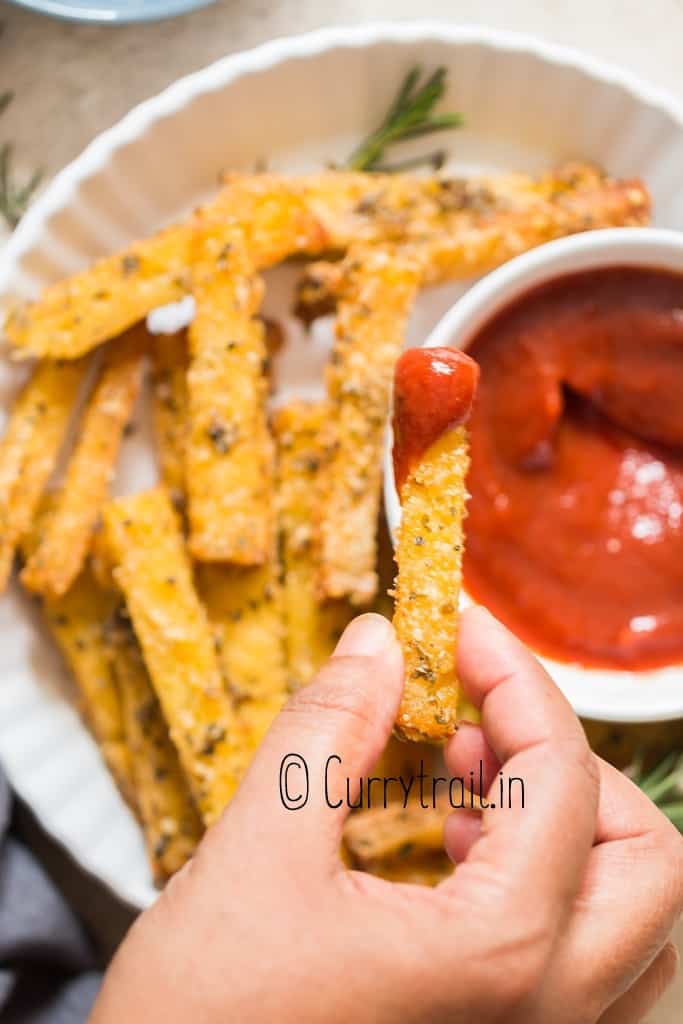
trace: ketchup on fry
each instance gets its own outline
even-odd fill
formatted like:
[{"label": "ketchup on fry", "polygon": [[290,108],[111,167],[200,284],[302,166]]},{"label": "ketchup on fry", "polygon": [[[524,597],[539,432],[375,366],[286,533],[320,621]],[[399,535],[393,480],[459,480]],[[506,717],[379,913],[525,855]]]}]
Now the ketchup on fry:
[{"label": "ketchup on fry", "polygon": [[642,669],[683,662],[683,276],[649,268],[617,267],[568,276],[527,293],[485,325],[468,349],[481,366],[482,382],[470,421],[471,461],[464,577],[467,590],[537,650],[558,658],[596,666]]},{"label": "ketchup on fry", "polygon": [[396,366],[394,383],[393,460],[396,488],[399,493],[410,472],[419,462],[424,452],[448,430],[463,424],[469,417],[479,377],[479,368],[474,360],[461,351],[446,347],[410,349],[403,353]]}]

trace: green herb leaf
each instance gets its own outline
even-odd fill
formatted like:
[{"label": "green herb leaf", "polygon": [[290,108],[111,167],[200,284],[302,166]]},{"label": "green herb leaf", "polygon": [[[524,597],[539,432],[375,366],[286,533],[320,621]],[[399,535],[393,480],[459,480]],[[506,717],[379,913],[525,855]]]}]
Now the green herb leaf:
[{"label": "green herb leaf", "polygon": [[[43,172],[39,170],[33,173],[25,184],[19,185],[14,181],[11,169],[12,155],[13,151],[11,143],[7,142],[0,147],[0,214],[8,226],[12,230],[16,227],[28,206],[31,199],[43,178]],[[0,94],[0,115],[5,111],[14,98],[14,94],[10,90]]]},{"label": "green herb leaf", "polygon": [[4,112],[12,101],[14,97],[14,93],[10,90],[8,90],[0,94],[0,115]]},{"label": "green herb leaf", "polygon": [[422,72],[418,66],[409,71],[379,128],[365,139],[351,155],[346,165],[351,170],[394,172],[426,164],[438,169],[446,160],[446,152],[441,150],[407,160],[391,163],[384,163],[385,151],[394,144],[460,127],[463,123],[463,116],[458,113],[435,114],[434,109],[444,93],[447,72],[444,67],[437,68],[422,85],[419,84]]},{"label": "green herb leaf", "polygon": [[636,758],[628,773],[633,780],[672,822],[683,833],[683,751],[675,750],[669,754],[650,772],[644,774],[642,754]]}]

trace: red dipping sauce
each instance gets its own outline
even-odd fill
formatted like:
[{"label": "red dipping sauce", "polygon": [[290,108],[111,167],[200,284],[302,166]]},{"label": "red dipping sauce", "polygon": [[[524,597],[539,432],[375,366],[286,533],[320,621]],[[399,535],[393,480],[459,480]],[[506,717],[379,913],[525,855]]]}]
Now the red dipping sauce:
[{"label": "red dipping sauce", "polygon": [[534,648],[553,657],[593,666],[644,669],[683,661],[683,276],[654,269],[618,267],[566,276],[527,293],[491,320],[467,349],[481,367],[481,380],[470,421],[472,463],[468,481],[470,493],[464,572],[466,589]]},{"label": "red dipping sauce", "polygon": [[464,423],[470,415],[479,376],[479,369],[473,359],[459,350],[445,347],[411,348],[402,354],[397,363],[394,376],[393,461],[396,488],[399,494],[410,472],[420,461],[425,452],[447,431]]}]

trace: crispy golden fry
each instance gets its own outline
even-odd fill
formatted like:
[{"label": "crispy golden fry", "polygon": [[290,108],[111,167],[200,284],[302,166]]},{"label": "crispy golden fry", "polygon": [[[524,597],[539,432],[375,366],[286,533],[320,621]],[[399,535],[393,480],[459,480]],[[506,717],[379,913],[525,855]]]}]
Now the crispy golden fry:
[{"label": "crispy golden fry", "polygon": [[455,661],[458,626],[458,601],[462,576],[463,525],[467,495],[465,481],[469,460],[466,429],[459,427],[447,432],[427,450],[423,458],[408,476],[401,490],[402,517],[396,551],[398,574],[396,581],[394,625],[404,653],[405,675],[404,690],[396,724],[397,733],[407,739],[439,741],[448,738],[456,729],[463,703],[455,672]]},{"label": "crispy golden fry", "polygon": [[151,361],[152,369],[151,382],[152,408],[156,447],[162,480],[177,507],[185,501],[185,464],[187,437],[187,374],[189,362],[187,335],[184,330],[171,335],[158,335],[153,340],[151,348]]},{"label": "crispy golden fry", "polygon": [[186,472],[191,553],[197,560],[252,565],[263,564],[273,555],[274,521],[274,453],[266,418],[267,381],[263,371],[266,357],[263,323],[256,317],[263,293],[263,283],[253,274],[253,265],[237,230],[230,247],[224,248],[224,230],[221,225],[214,234],[207,232],[200,248],[194,279],[197,312],[189,332],[191,362],[188,377],[189,432],[186,453]]},{"label": "crispy golden fry", "polygon": [[422,771],[433,776],[439,775],[441,771],[441,750],[437,745],[426,743],[407,743],[392,734],[373,768],[371,774],[383,778],[397,778],[401,776],[407,780],[417,776]]},{"label": "crispy golden fry", "polygon": [[16,402],[0,446],[0,593],[5,589],[11,570],[17,545],[30,528],[44,489],[57,461],[75,401],[86,370],[85,362],[61,364],[45,362],[38,365]]},{"label": "crispy golden fry", "polygon": [[91,267],[46,289],[36,302],[23,305],[11,311],[5,325],[5,335],[20,356],[43,355],[73,359],[109,338],[115,337],[142,319],[154,308],[181,299],[190,289],[190,255],[193,237],[191,225],[178,225],[166,229],[146,240],[134,243],[124,251],[100,260]]},{"label": "crispy golden fry", "polygon": [[353,814],[347,819],[344,829],[344,841],[355,862],[363,867],[395,857],[405,856],[409,853],[429,854],[443,851],[443,832],[446,819],[452,810],[447,799],[436,806],[425,809],[415,802],[404,808],[402,802],[389,804],[386,808],[382,806]]},{"label": "crispy golden fry", "polygon": [[[11,313],[5,328],[8,340],[22,353],[73,358],[132,325],[155,307],[176,300],[189,290],[188,274],[193,233],[208,220],[224,221],[227,239],[235,221],[247,227],[250,252],[258,267],[270,265],[295,252],[317,253],[327,249],[343,250],[354,242],[422,241],[442,231],[444,241],[459,231],[501,217],[517,217],[503,226],[510,240],[523,221],[537,221],[543,237],[534,241],[532,228],[525,246],[572,231],[612,224],[644,223],[649,215],[649,196],[639,180],[615,182],[588,165],[570,164],[535,180],[523,175],[508,175],[471,180],[329,172],[297,180],[268,175],[230,178],[226,188],[188,223],[171,227],[46,290],[37,303],[20,306]],[[505,247],[489,236],[480,243],[470,237],[464,250],[458,247],[428,261],[435,279],[473,273],[481,263],[487,270],[494,253]],[[520,249],[514,239],[508,256]]]},{"label": "crispy golden fry", "polygon": [[139,647],[129,624],[120,620],[112,624],[108,634],[111,651],[111,664],[121,697],[126,740],[130,756],[139,817],[143,828],[150,861],[157,886],[163,884],[191,857],[203,832],[201,821],[189,794],[175,748],[171,741],[158,699],[152,687]]},{"label": "crispy golden fry", "polygon": [[299,190],[283,178],[265,175],[233,179],[215,200],[186,223],[170,227],[143,241],[135,243],[123,251],[99,261],[92,267],[47,289],[37,302],[22,305],[11,311],[5,326],[6,337],[19,356],[46,355],[71,359],[129,328],[156,307],[178,300],[191,290],[191,266],[195,235],[203,232],[206,223],[223,226],[223,245],[229,244],[235,223],[242,224],[247,234],[246,242],[257,267],[268,266],[295,252],[304,251],[319,252],[325,247],[326,239]]},{"label": "crispy golden fry", "polygon": [[78,575],[85,561],[115,467],[123,434],[131,416],[140,389],[147,333],[138,326],[108,347],[100,374],[79,425],[79,435],[68,465],[64,482],[43,529],[42,541],[29,560],[21,575],[22,582],[30,591],[57,598],[67,591]]},{"label": "crispy golden fry", "polygon": [[291,691],[309,683],[317,671],[332,653],[341,634],[353,615],[353,609],[346,600],[319,601],[317,593],[317,562],[313,545],[313,538],[317,480],[325,454],[323,443],[323,429],[329,414],[327,403],[294,401],[276,411],[273,423],[278,452],[278,501],[282,551],[284,566],[284,610],[289,684]]},{"label": "crispy golden fry", "polygon": [[216,198],[199,211],[198,224],[203,230],[209,224],[211,232],[222,224],[225,233],[224,244],[229,243],[232,230],[235,226],[242,232],[245,245],[256,270],[272,266],[297,253],[319,253],[328,247],[328,239],[300,186],[298,179],[269,174],[231,175],[225,178],[225,186]]},{"label": "crispy golden fry", "polygon": [[[79,693],[79,706],[84,719],[100,748],[106,763],[122,795],[132,809],[137,811],[130,753],[126,745],[121,698],[111,670],[111,650],[106,625],[119,600],[109,587],[100,587],[88,563],[66,595],[43,601],[42,606],[47,624],[75,680]],[[45,494],[29,530],[21,540],[21,553],[27,560],[41,543],[44,529],[59,495]]]},{"label": "crispy golden fry", "polygon": [[121,700],[111,669],[110,652],[105,632],[105,624],[111,615],[118,601],[116,595],[101,588],[92,574],[90,568],[86,566],[68,592],[61,597],[45,599],[43,607],[48,627],[73,675],[78,687],[82,714],[100,748],[105,761],[124,798],[133,809],[137,808],[136,788],[133,779],[131,755],[126,741]]},{"label": "crispy golden fry", "polygon": [[[636,179],[622,181],[609,178],[590,164],[570,163],[550,171],[536,179],[519,173],[471,179],[414,178],[406,175],[372,175],[372,188],[364,175],[343,175],[334,180],[328,174],[303,181],[311,204],[335,249],[345,249],[354,241],[406,243],[411,256],[421,262],[424,285],[482,274],[535,245],[569,234],[600,227],[639,225],[649,222],[650,198],[644,185]],[[302,279],[297,305],[300,311],[312,310],[311,315],[331,309],[344,276],[339,264],[317,263],[310,265]]]},{"label": "crispy golden fry", "polygon": [[471,224],[465,224],[436,236],[431,242],[417,245],[424,268],[424,283],[429,284],[481,275],[533,247],[555,239],[586,230],[616,226],[639,226],[648,222],[650,210],[649,195],[638,181],[619,182],[608,179],[592,187],[578,188],[564,187],[561,179],[557,181],[557,192],[547,195],[555,180],[551,175],[543,180],[544,188],[537,194],[531,191],[527,197],[522,190],[518,202],[512,202],[499,213],[485,216]]},{"label": "crispy golden fry", "polygon": [[286,699],[288,692],[285,658],[282,592],[277,561],[273,559],[263,566],[250,568],[216,565],[200,565],[197,569],[198,588],[214,633],[220,663],[227,688],[237,708],[239,717],[246,730],[249,755],[254,753]]},{"label": "crispy golden fry", "polygon": [[94,577],[103,589],[114,590],[118,589],[113,574],[116,562],[115,556],[108,541],[108,536],[101,523],[92,539],[89,561]]},{"label": "crispy golden fry", "polygon": [[122,590],[147,666],[194,799],[206,824],[214,822],[230,801],[244,769],[244,735],[232,702],[226,694],[206,613],[197,597],[179,523],[167,493],[160,488],[109,502],[103,516],[111,548],[116,557],[115,579]]},{"label": "crispy golden fry", "polygon": [[[651,200],[639,180],[614,181],[587,164],[568,164],[535,180],[524,175],[502,175],[472,180],[332,172],[291,180],[271,175],[231,177],[226,188],[188,223],[172,227],[48,288],[36,303],[19,306],[10,314],[4,332],[19,354],[74,358],[145,317],[151,309],[180,298],[189,290],[190,251],[194,232],[208,220],[224,221],[227,239],[236,220],[247,227],[250,252],[258,268],[271,265],[296,252],[319,253],[327,249],[342,251],[355,242],[422,241],[441,232],[444,243],[462,229],[503,218],[501,231],[511,243],[504,257],[501,238],[469,238],[463,248],[459,242],[427,262],[432,280],[475,273],[521,250],[513,234],[520,229],[527,235],[522,248],[563,234],[602,226],[646,223]],[[538,238],[532,224],[538,224]]]},{"label": "crispy golden fry", "polygon": [[357,605],[368,604],[377,591],[376,557],[377,553],[376,532],[380,497],[382,452],[394,365],[403,347],[406,323],[418,290],[419,270],[416,264],[388,247],[374,247],[349,253],[340,297],[335,344],[326,375],[330,412],[326,441],[333,451],[321,474],[318,534],[320,564],[319,587],[322,598],[347,598]]}]

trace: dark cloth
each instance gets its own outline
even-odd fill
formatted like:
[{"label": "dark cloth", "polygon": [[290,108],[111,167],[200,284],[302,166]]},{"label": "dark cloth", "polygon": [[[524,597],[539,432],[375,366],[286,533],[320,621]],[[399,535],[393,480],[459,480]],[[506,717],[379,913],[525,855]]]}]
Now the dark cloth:
[{"label": "dark cloth", "polygon": [[84,929],[40,865],[12,832],[12,795],[4,775],[0,772],[0,1021],[4,1024],[81,1024],[86,1021],[101,980],[96,964],[93,947]]}]

